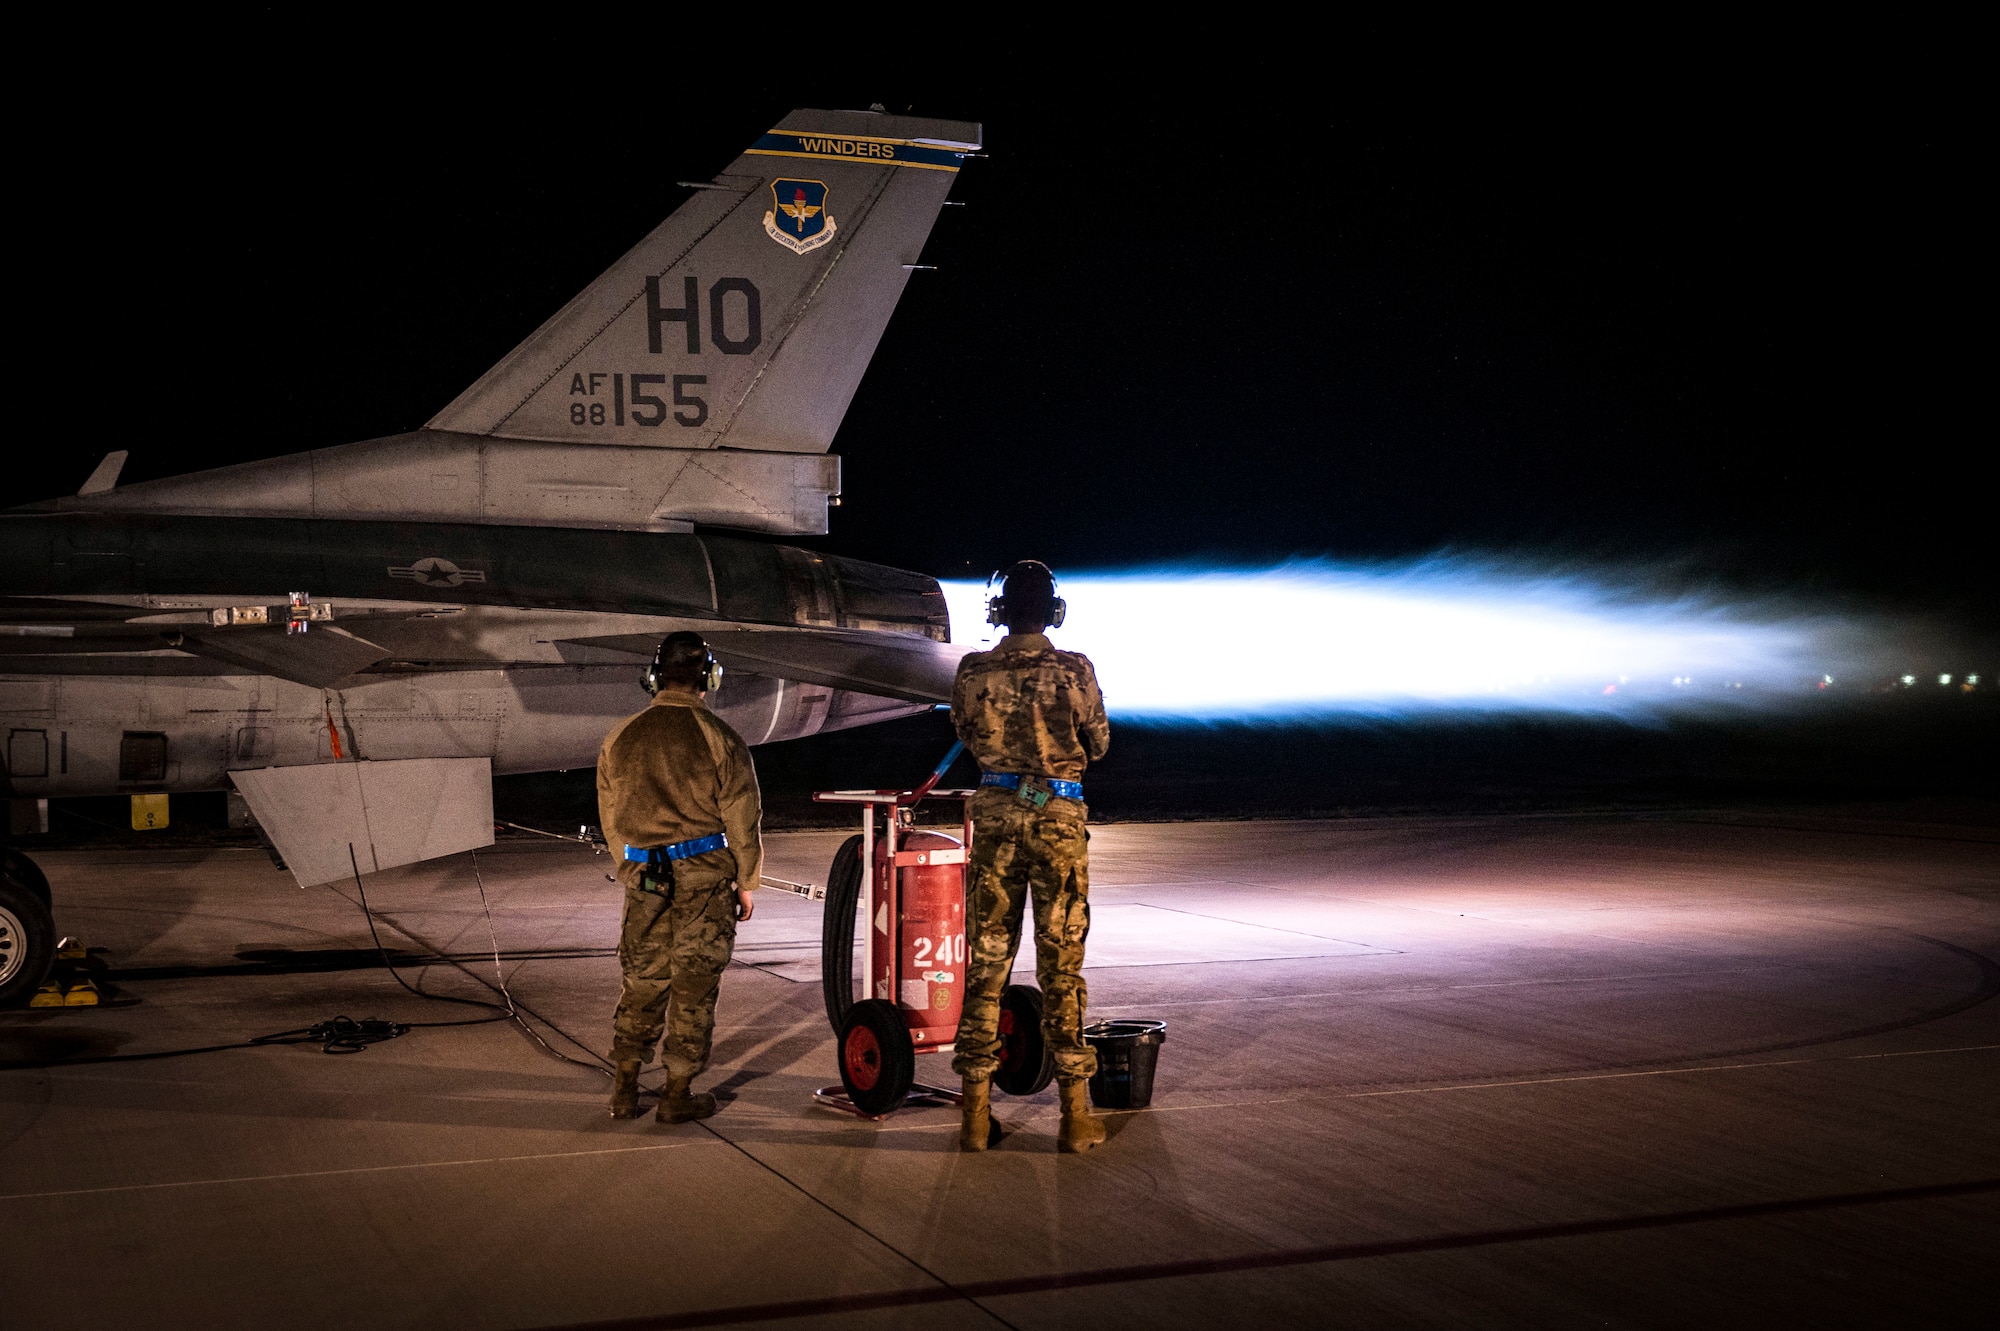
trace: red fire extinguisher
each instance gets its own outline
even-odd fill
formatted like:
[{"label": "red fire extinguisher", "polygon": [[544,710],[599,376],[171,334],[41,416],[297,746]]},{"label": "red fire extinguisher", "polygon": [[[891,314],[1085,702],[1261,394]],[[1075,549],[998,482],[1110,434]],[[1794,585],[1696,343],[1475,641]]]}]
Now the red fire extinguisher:
[{"label": "red fire extinguisher", "polygon": [[[827,1013],[837,1036],[841,1086],[820,1088],[816,1102],[877,1120],[910,1101],[957,1104],[959,1091],[915,1082],[915,1056],[952,1052],[965,994],[968,946],[965,864],[972,833],[968,805],[974,790],[936,788],[964,747],[958,743],[916,789],[817,792],[815,801],[861,805],[863,830],[840,847],[829,874],[822,940],[823,989]],[[1055,1070],[1040,1033],[1041,995],[1033,986],[1013,985],[1002,996],[1003,1065],[994,1082],[1011,1094],[1031,1094],[1046,1087]],[[911,826],[914,807],[926,799],[961,802],[961,836]],[[855,974],[854,948],[857,916],[863,921],[859,976]]]}]

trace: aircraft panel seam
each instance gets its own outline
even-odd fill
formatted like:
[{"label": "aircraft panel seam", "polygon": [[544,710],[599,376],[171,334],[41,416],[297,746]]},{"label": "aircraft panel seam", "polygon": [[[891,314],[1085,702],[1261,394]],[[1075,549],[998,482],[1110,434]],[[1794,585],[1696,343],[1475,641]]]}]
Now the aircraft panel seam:
[{"label": "aircraft panel seam", "polygon": [[690,458],[685,463],[682,473],[689,467],[698,468],[722,485],[742,496],[754,510],[767,515],[776,515],[776,511],[762,504],[756,495],[733,482],[726,476],[712,468],[700,464],[700,459]]},{"label": "aircraft panel seam", "polygon": [[892,169],[880,173],[875,189],[867,196],[858,220],[851,223],[846,233],[847,239],[833,249],[817,280],[796,304],[788,321],[774,339],[773,350],[752,376],[737,399],[729,408],[728,417],[716,432],[717,439],[726,437],[742,409],[760,386],[765,376],[781,357],[787,344],[817,300],[824,287],[857,238],[894,177]]},{"label": "aircraft panel seam", "polygon": [[702,552],[711,600],[711,611],[719,615],[719,596],[712,557],[706,541],[696,537],[697,545]]},{"label": "aircraft panel seam", "polygon": [[774,696],[771,718],[764,735],[759,744],[769,743],[782,716],[786,679],[782,676],[775,676],[775,681],[777,686]]},{"label": "aircraft panel seam", "polygon": [[[367,836],[367,845],[371,861],[370,872],[379,872],[380,867],[375,848],[375,841],[366,792],[366,784],[361,778],[360,765],[358,761],[344,765],[348,768],[355,787],[357,805],[361,818],[363,836]],[[350,852],[356,849],[349,843]],[[358,852],[356,858],[358,868]]]},{"label": "aircraft panel seam", "polygon": [[[579,356],[640,300],[644,290],[643,285],[594,330],[554,364],[547,376],[535,384],[487,430],[488,434],[496,433]],[[718,228],[731,219],[744,203],[756,194],[754,185],[740,195],[735,205],[725,211],[708,227],[683,247],[657,275],[664,276],[683,260]],[[588,286],[576,299],[581,299],[589,294]],[[553,319],[561,319],[561,310]]]}]

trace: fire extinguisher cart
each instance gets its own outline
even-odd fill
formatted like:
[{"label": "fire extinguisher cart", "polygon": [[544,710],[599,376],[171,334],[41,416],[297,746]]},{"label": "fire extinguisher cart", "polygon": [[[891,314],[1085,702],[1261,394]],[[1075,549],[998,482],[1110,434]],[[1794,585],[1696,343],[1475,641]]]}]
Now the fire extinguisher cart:
[{"label": "fire extinguisher cart", "polygon": [[[974,790],[936,788],[961,746],[956,746],[916,789],[817,792],[815,801],[860,805],[861,831],[841,845],[828,872],[822,942],[825,1009],[837,1037],[841,1084],[816,1090],[815,1103],[878,1121],[907,1103],[958,1104],[960,1091],[915,1081],[915,1057],[952,1052],[964,998],[967,955],[966,858],[972,832],[968,806]],[[1041,994],[1033,985],[1009,985],[1003,994],[1000,1021],[1004,1062],[993,1083],[1008,1094],[1032,1095],[1048,1086],[1055,1069],[1040,1030]],[[925,800],[958,800],[960,807],[960,837],[912,826],[916,806]],[[862,922],[860,975],[854,976],[856,917]]]}]

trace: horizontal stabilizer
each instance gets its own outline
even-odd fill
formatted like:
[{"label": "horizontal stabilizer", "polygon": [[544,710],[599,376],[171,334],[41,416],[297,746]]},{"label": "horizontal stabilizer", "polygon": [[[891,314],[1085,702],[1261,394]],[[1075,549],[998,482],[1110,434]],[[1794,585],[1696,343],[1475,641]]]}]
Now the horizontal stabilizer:
[{"label": "horizontal stabilizer", "polygon": [[490,760],[483,757],[344,762],[230,772],[232,781],[302,887],[349,879],[356,864],[364,874],[490,845],[494,841]]},{"label": "horizontal stabilizer", "polygon": [[[972,649],[913,635],[852,630],[799,628],[795,629],[710,629],[703,633],[714,654],[727,669],[912,702],[948,704],[959,659]],[[650,657],[658,646],[657,636],[616,635],[571,640],[579,643]]]},{"label": "horizontal stabilizer", "polygon": [[284,625],[272,625],[185,633],[179,648],[189,653],[316,688],[327,688],[392,655],[388,649],[335,628],[317,624],[304,634],[289,633]]},{"label": "horizontal stabilizer", "polygon": [[830,455],[713,448],[698,449],[550,443],[422,431],[143,482],[119,489],[86,487],[79,495],[27,506],[36,510],[483,524],[686,532],[696,523],[778,534],[825,534],[829,500],[840,492],[840,460]]}]

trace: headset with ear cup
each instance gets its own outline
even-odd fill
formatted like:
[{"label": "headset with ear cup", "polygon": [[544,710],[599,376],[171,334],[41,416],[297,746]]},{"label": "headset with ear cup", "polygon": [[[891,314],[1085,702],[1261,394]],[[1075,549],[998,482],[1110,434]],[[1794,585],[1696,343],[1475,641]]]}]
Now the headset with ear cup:
[{"label": "headset with ear cup", "polygon": [[690,631],[677,631],[663,639],[652,661],[642,673],[641,682],[648,695],[657,695],[666,672],[681,674],[692,668],[699,668],[700,674],[695,686],[705,692],[714,692],[719,688],[725,670],[700,635]]},{"label": "headset with ear cup", "polygon": [[[1052,572],[1041,561],[1023,560],[1002,572],[997,572],[988,579],[987,624],[997,626],[1008,626],[1011,604],[1033,611],[1039,606],[1046,614],[1045,624],[1049,627],[1061,627],[1066,615],[1066,601],[1056,594],[1056,583]],[[998,595],[991,594],[995,580],[1002,584]],[[1017,590],[1010,604],[1009,586]]]}]

